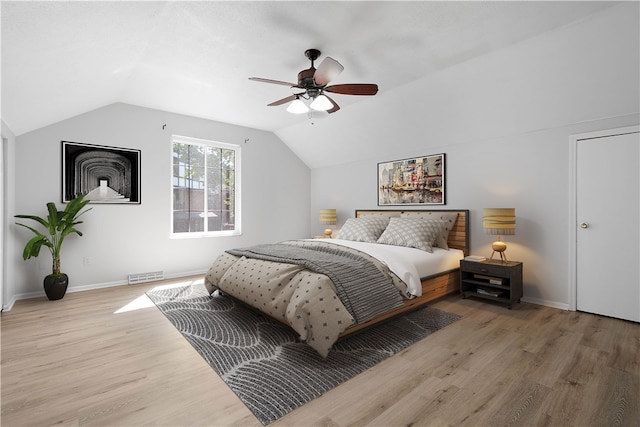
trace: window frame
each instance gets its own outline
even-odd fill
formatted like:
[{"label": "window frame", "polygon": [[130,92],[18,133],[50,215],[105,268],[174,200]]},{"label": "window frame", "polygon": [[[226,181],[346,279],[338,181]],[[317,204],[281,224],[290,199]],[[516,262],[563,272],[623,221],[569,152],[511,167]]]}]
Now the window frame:
[{"label": "window frame", "polygon": [[[241,235],[241,146],[236,144],[227,143],[218,141],[208,140],[178,135],[171,135],[170,144],[170,198],[169,220],[170,234],[170,239],[176,239],[231,236]],[[175,198],[174,183],[173,156],[175,144],[184,144],[233,150],[235,154],[234,173],[234,230],[197,231],[174,232],[174,196]],[[204,201],[206,210],[207,199],[206,194],[207,186],[205,177],[205,194]]]}]

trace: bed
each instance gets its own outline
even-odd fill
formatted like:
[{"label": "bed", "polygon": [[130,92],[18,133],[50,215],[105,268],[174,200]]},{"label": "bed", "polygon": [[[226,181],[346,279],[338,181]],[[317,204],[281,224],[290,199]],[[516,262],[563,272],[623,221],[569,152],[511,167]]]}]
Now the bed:
[{"label": "bed", "polygon": [[221,292],[293,328],[303,340],[325,357],[339,338],[424,305],[434,300],[459,290],[459,260],[468,254],[469,242],[469,210],[356,210],[354,218],[348,219],[333,239],[302,239],[229,250],[218,256],[205,276],[205,285],[210,293]]}]

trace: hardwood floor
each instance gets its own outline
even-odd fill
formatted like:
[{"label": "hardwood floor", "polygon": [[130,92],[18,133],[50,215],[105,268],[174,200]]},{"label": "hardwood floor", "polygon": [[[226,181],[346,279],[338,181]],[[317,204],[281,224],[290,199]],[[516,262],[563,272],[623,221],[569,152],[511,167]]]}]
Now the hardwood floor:
[{"label": "hardwood floor", "polygon": [[[508,425],[539,426],[640,426],[640,324],[523,303],[509,310],[500,305],[453,296],[432,304],[436,307],[463,315],[462,319],[361,374],[275,422],[271,426],[341,426],[360,425],[383,426],[497,426]],[[162,314],[146,298],[143,293],[163,282],[67,294],[62,301],[39,299],[18,301],[12,310],[1,315],[2,346],[1,355],[1,426],[95,425],[103,426],[165,425],[256,426],[262,425]]]}]

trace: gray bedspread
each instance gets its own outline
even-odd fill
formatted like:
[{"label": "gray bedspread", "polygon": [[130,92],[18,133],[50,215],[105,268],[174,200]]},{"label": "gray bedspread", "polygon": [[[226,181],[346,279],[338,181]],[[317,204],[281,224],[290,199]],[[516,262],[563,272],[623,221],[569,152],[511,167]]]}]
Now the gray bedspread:
[{"label": "gray bedspread", "polygon": [[335,285],[338,296],[357,323],[362,323],[402,305],[402,298],[394,284],[370,261],[357,254],[330,247],[307,245],[292,245],[283,243],[258,245],[246,248],[227,250],[232,255],[264,260],[298,265],[329,277]]}]

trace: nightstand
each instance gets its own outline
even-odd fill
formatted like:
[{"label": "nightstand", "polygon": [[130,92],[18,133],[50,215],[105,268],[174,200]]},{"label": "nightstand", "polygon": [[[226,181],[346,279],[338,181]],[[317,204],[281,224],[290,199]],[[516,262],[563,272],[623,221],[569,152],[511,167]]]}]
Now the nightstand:
[{"label": "nightstand", "polygon": [[508,304],[508,308],[511,309],[514,302],[520,302],[523,293],[522,274],[522,262],[494,260],[475,261],[463,260],[460,261],[460,288],[463,298],[470,296],[486,299]]}]

